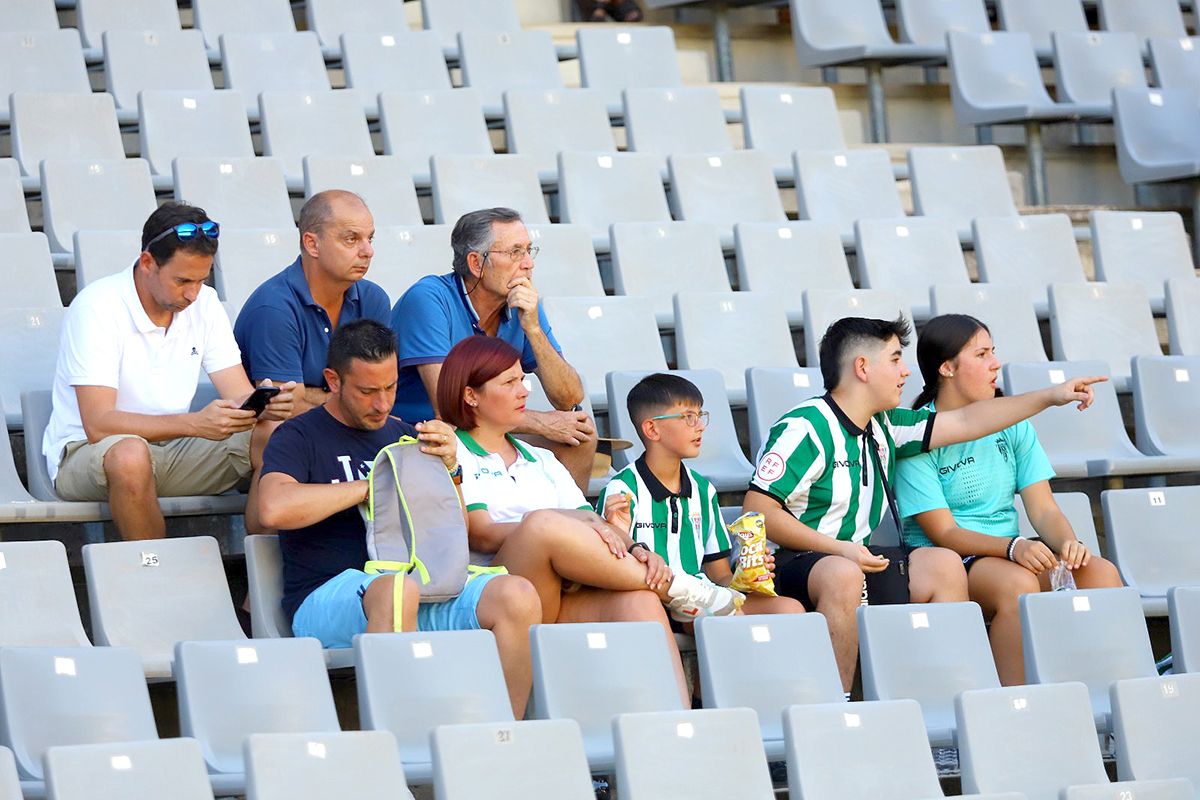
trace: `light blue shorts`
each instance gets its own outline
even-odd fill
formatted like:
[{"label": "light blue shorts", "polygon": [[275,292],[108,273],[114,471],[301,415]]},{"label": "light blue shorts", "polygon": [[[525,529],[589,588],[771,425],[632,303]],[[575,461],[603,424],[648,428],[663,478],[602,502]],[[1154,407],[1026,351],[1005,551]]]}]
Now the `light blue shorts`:
[{"label": "light blue shorts", "polygon": [[[362,604],[362,597],[370,583],[382,576],[353,569],[347,569],[325,583],[308,595],[296,612],[292,625],[294,637],[316,637],[325,648],[347,648],[352,646],[353,636],[366,631],[367,621]],[[463,590],[455,599],[437,603],[423,603],[419,606],[417,618],[419,631],[475,630],[480,627],[476,610],[485,585],[499,575],[484,573],[469,579]]]}]

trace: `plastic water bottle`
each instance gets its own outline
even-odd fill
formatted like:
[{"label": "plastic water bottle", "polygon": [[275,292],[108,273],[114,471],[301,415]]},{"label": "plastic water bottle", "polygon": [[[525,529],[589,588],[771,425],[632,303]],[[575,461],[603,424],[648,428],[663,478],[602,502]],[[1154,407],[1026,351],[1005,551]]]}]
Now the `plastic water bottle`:
[{"label": "plastic water bottle", "polygon": [[1067,568],[1066,563],[1060,560],[1057,566],[1051,570],[1049,578],[1051,586],[1053,591],[1076,590],[1077,588],[1071,570]]}]

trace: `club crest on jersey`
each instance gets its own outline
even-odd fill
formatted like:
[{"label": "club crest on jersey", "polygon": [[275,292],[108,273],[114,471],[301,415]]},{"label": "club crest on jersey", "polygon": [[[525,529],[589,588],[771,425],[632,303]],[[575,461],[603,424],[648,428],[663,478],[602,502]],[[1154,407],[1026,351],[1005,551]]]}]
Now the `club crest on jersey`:
[{"label": "club crest on jersey", "polygon": [[1009,461],[1007,443],[1003,436],[999,436],[995,439],[995,443],[1000,454],[1006,463]]},{"label": "club crest on jersey", "polygon": [[768,453],[762,458],[757,471],[757,475],[762,481],[773,482],[782,476],[785,470],[785,460],[777,453],[773,451]]}]

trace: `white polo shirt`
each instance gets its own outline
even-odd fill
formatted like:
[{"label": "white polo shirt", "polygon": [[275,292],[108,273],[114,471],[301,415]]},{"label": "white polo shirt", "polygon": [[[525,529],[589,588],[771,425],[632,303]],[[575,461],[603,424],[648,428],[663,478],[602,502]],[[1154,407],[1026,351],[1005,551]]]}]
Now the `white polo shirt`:
[{"label": "white polo shirt", "polygon": [[530,511],[545,509],[592,509],[566,469],[549,450],[532,446],[507,436],[519,454],[512,465],[506,467],[501,456],[487,451],[466,432],[458,430],[457,458],[463,469],[462,497],[468,511],[487,510],[493,521],[499,523],[518,522]]},{"label": "white polo shirt", "polygon": [[150,319],[136,293],[132,267],[93,282],[77,295],[65,314],[54,378],[51,417],[43,438],[42,448],[52,481],[56,476],[65,445],[86,439],[74,386],[88,385],[103,386],[117,389],[116,410],[151,415],[179,414],[189,411],[201,369],[210,374],[242,363],[229,319],[212,287],[203,286],[196,300],[183,311],[176,313],[169,328],[157,327]]}]

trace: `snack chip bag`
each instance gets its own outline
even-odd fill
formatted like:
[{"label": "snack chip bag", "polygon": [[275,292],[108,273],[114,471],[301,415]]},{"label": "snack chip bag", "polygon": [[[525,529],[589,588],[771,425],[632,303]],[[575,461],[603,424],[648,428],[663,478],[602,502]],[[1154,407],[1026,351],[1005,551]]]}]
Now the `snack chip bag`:
[{"label": "snack chip bag", "polygon": [[766,565],[767,547],[764,516],[760,513],[746,513],[737,518],[728,528],[731,533],[740,543],[736,565],[730,588],[745,592],[753,592],[771,596],[777,596],[773,581]]}]

